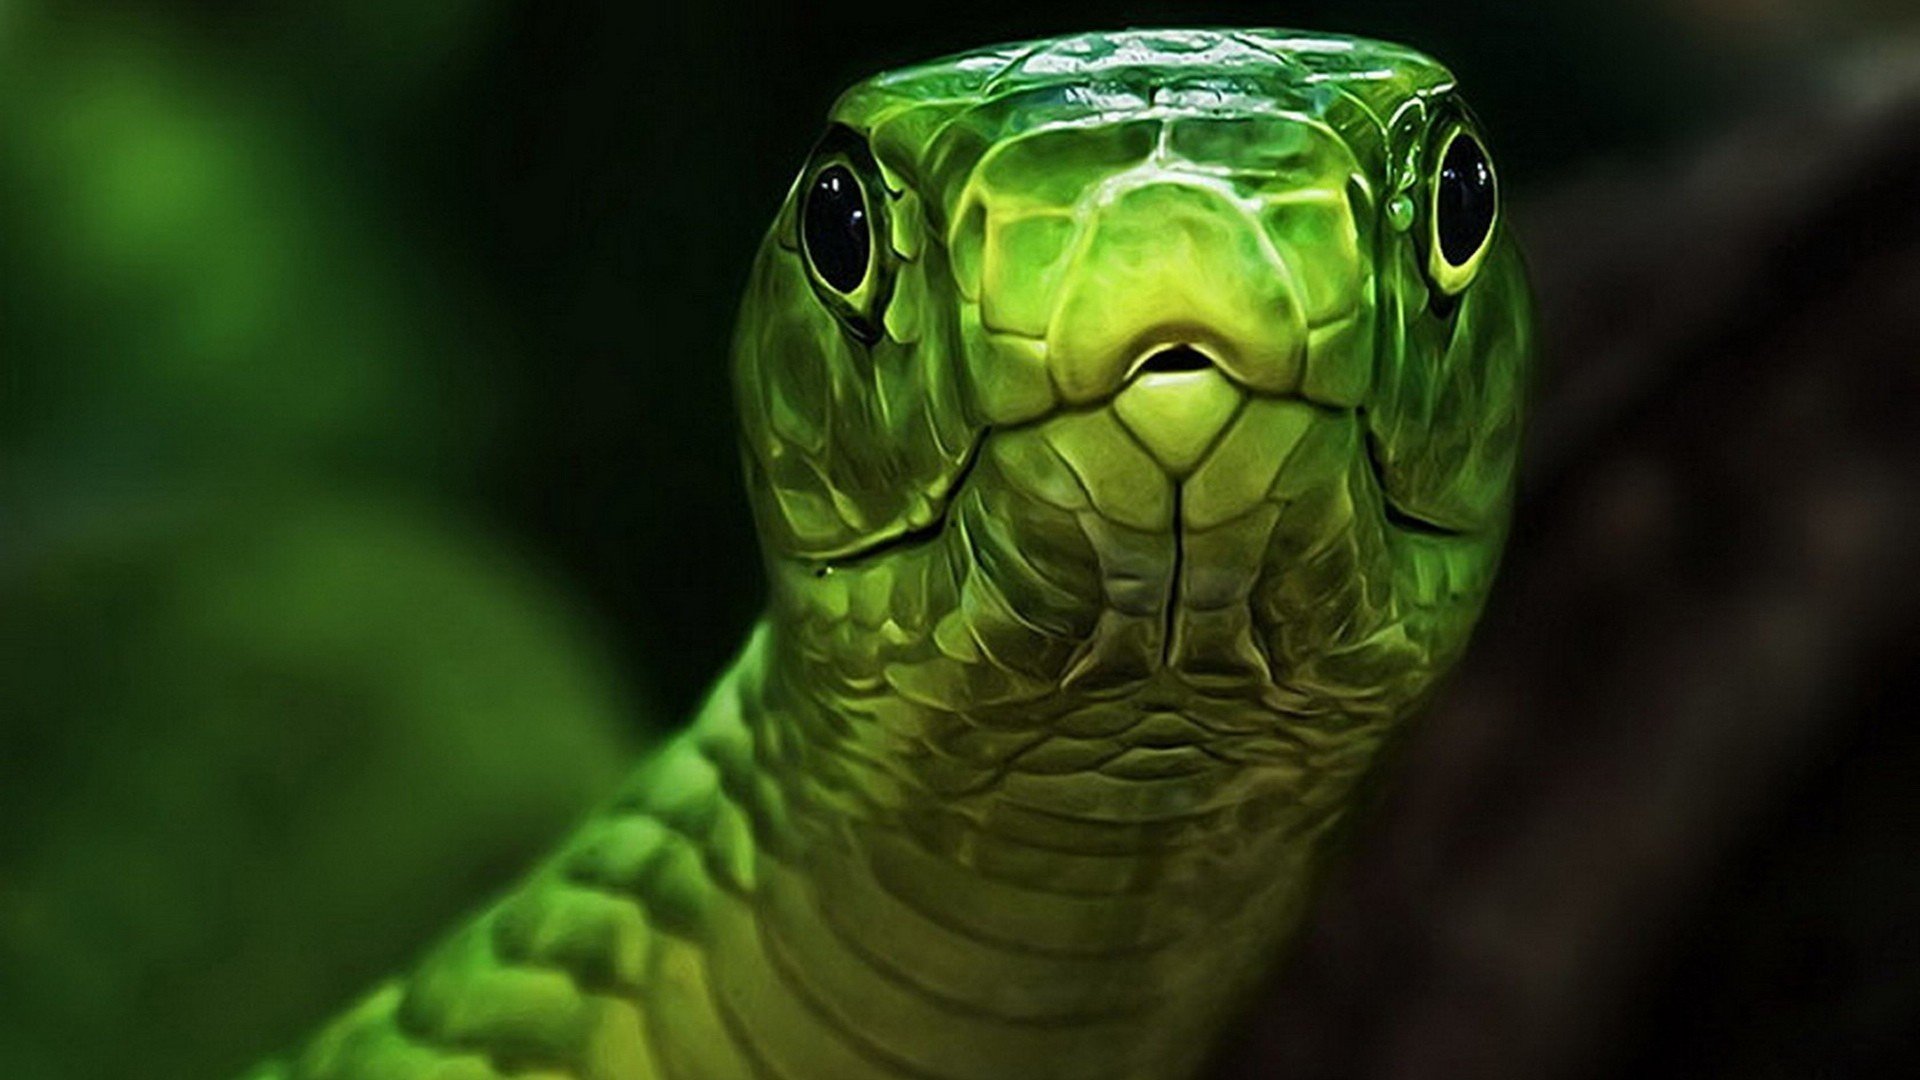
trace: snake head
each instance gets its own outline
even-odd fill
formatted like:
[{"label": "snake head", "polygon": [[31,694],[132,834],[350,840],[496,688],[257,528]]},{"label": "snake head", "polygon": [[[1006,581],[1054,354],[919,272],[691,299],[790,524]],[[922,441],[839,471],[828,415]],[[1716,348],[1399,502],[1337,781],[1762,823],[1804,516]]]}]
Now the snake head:
[{"label": "snake head", "polygon": [[1314,724],[1382,723],[1404,713],[1462,649],[1495,570],[1506,527],[1531,337],[1529,292],[1504,216],[1488,142],[1444,67],[1402,47],[1349,38],[1252,31],[1141,31],[1077,36],[986,50],[873,77],[842,95],[754,263],[734,343],[735,378],[749,486],[772,583],[781,657],[844,695],[885,693],[934,708],[1031,719],[1143,693],[1226,716],[1251,704]]}]

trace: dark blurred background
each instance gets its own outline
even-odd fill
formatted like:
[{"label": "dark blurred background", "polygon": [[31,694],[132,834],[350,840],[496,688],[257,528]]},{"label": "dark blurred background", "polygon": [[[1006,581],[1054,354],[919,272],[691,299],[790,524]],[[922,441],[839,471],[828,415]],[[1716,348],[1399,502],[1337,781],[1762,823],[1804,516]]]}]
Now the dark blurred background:
[{"label": "dark blurred background", "polygon": [[1449,60],[1490,128],[1540,283],[1549,344],[1510,565],[1472,659],[1414,738],[1298,955],[1222,1058],[1222,1076],[1910,1076],[1920,1060],[1920,731],[1903,717],[1920,692],[1920,579],[1912,559],[1920,437],[1920,51],[1910,0],[1645,0],[1639,3],[835,4],[821,10],[429,0],[287,4],[17,1],[0,14],[0,1076],[38,1078],[219,1076],[295,1036],[513,875],[688,709],[742,639],[762,592],[736,466],[724,359],[733,307],[751,253],[838,88],[876,69],[978,44],[1100,26],[1184,23],[1282,25],[1399,38]]}]

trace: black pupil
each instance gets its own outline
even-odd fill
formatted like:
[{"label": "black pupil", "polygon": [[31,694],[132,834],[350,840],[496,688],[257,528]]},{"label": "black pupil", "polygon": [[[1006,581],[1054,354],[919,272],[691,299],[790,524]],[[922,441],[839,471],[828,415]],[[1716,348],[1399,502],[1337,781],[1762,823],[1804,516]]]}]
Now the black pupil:
[{"label": "black pupil", "polygon": [[815,178],[804,207],[804,240],[807,253],[817,272],[825,282],[840,292],[852,292],[864,279],[869,259],[871,242],[862,189],[850,170],[841,165],[833,165],[821,171]]},{"label": "black pupil", "polygon": [[1438,238],[1442,254],[1451,266],[1464,266],[1485,241],[1492,227],[1496,211],[1495,183],[1490,164],[1478,140],[1466,133],[1452,140],[1441,167],[1436,205]]}]

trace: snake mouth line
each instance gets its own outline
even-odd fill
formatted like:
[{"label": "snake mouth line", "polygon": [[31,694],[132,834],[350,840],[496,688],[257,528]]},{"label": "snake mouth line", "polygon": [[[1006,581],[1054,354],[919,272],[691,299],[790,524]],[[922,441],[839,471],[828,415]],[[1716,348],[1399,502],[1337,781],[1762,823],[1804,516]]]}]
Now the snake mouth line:
[{"label": "snake mouth line", "polygon": [[[929,497],[936,510],[930,519],[921,524],[909,526],[849,550],[812,559],[815,576],[823,576],[836,571],[853,569],[870,560],[936,540],[945,532],[953,510],[978,464],[987,441],[999,428],[988,426],[976,432],[951,479]],[[1361,435],[1364,462],[1379,495],[1383,515],[1390,526],[1410,534],[1443,539],[1456,539],[1471,535],[1471,530],[1442,523],[1415,513],[1400,505],[1390,490],[1386,469],[1376,438],[1364,430]],[[1354,421],[1365,427],[1364,410],[1353,410]],[[1111,399],[1092,404],[1090,408],[1110,407]],[[1173,533],[1178,544],[1181,529],[1176,526]],[[1176,500],[1182,485],[1175,483]]]},{"label": "snake mouth line", "polygon": [[1363,428],[1360,434],[1365,462],[1380,497],[1383,515],[1390,526],[1411,534],[1447,539],[1456,539],[1470,535],[1470,530],[1447,525],[1414,513],[1401,506],[1392,493],[1378,441],[1366,427],[1364,411],[1356,411],[1356,418]]},{"label": "snake mouth line", "polygon": [[897,550],[914,547],[938,538],[946,529],[954,507],[981,458],[984,445],[995,429],[986,427],[976,432],[951,479],[929,498],[936,508],[932,518],[923,524],[908,526],[899,532],[885,535],[849,551],[814,559],[814,575],[821,576],[840,570],[857,568],[860,564]]}]

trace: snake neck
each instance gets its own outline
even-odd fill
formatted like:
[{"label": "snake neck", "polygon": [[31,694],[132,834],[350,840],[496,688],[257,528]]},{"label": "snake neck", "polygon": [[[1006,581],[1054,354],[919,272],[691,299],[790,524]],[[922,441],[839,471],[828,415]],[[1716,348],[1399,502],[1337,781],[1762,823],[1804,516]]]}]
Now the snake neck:
[{"label": "snake neck", "polygon": [[[685,740],[713,769],[713,784],[751,831],[751,865],[737,874],[743,888],[707,912],[698,935],[713,985],[758,988],[719,995],[721,1009],[734,1007],[732,1050],[767,1076],[814,1076],[831,1055],[836,1076],[998,1077],[1002,1076],[1175,1077],[1198,1070],[1207,1045],[1298,918],[1322,861],[1321,850],[1367,757],[1354,738],[1315,747],[1283,734],[1281,719],[1244,704],[1229,708],[1150,683],[1119,699],[1032,705],[1024,723],[915,704],[878,686],[859,693],[784,664],[777,628],[762,625]],[[741,864],[740,855],[708,852],[709,862]]]},{"label": "snake neck", "polygon": [[423,1076],[489,1059],[502,1073],[683,1080],[1173,1080],[1197,1073],[1219,1029],[1298,920],[1324,861],[1325,841],[1378,745],[1374,724],[1291,719],[1266,706],[1213,700],[1156,678],[1092,699],[1054,693],[1016,708],[969,711],[905,699],[881,680],[847,680],[807,668],[771,622],[761,625],[687,730],[644,760],[626,789],[520,886],[442,944],[413,973],[382,987],[314,1039],[284,1075],[303,1080],[372,1075]]}]

